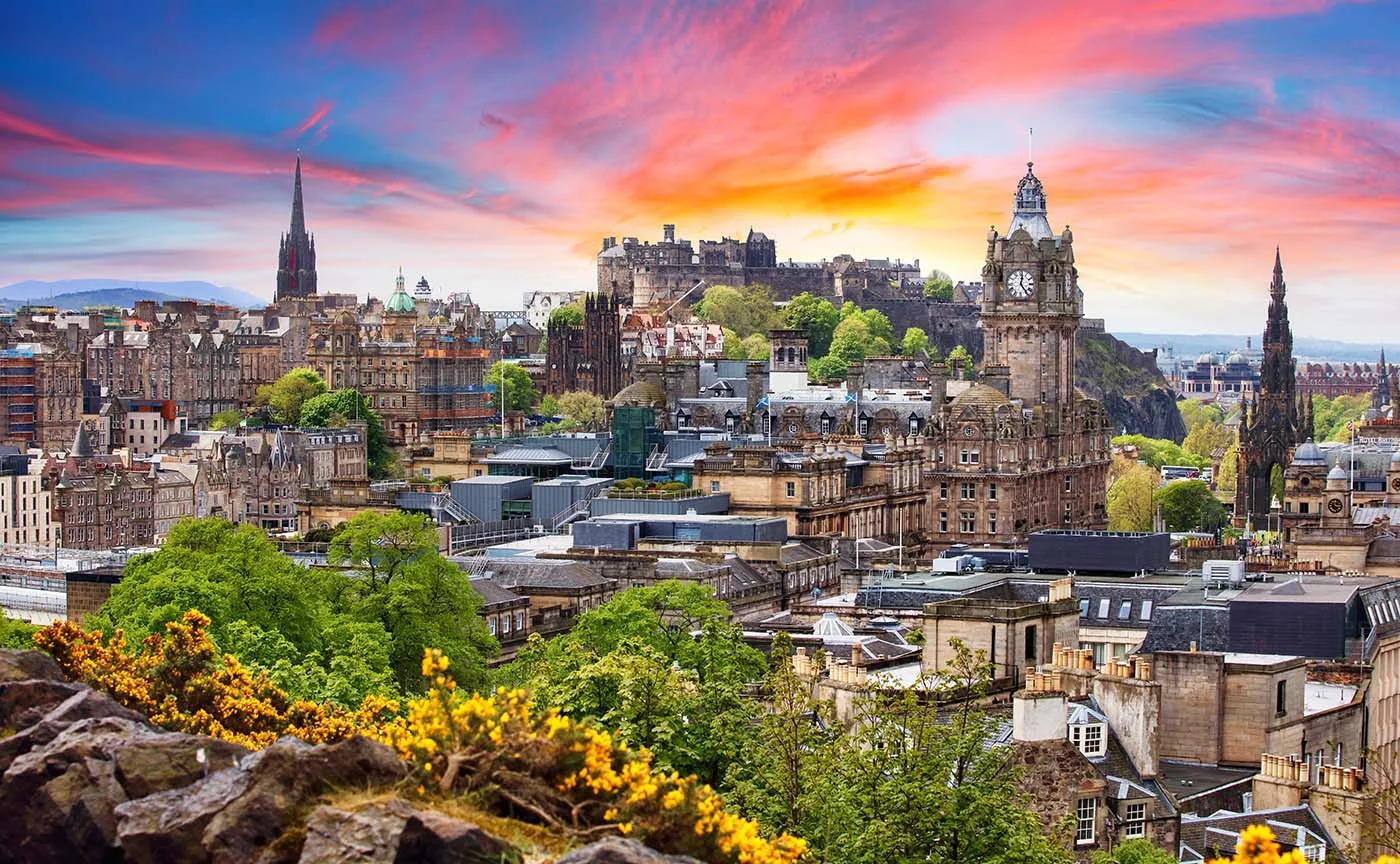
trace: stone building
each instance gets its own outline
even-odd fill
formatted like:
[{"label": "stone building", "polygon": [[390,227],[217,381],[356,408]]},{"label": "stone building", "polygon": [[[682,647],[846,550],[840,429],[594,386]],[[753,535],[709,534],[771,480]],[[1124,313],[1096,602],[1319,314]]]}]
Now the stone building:
[{"label": "stone building", "polygon": [[547,345],[546,392],[556,395],[571,391],[584,391],[609,399],[622,389],[624,380],[621,338],[621,303],[617,294],[597,293],[584,297],[584,320],[581,326],[571,326],[556,322],[549,325],[546,337]]},{"label": "stone building", "polygon": [[1283,471],[1291,461],[1294,448],[1311,438],[1313,425],[1311,401],[1297,397],[1291,331],[1285,297],[1286,289],[1280,255],[1276,250],[1268,316],[1262,342],[1264,354],[1257,394],[1241,412],[1234,518],[1237,526],[1246,527],[1267,516],[1272,509],[1270,486],[1274,470]]},{"label": "stone building", "polygon": [[73,440],[82,410],[81,385],[83,376],[81,355],[69,351],[60,339],[55,339],[53,344],[38,342],[16,343],[0,351],[0,372],[5,380],[0,390],[0,441],[25,446],[59,449]]},{"label": "stone building", "polygon": [[1378,364],[1313,362],[1299,364],[1296,370],[1296,389],[1299,395],[1304,397],[1321,396],[1329,399],[1344,395],[1361,395],[1375,392],[1384,382],[1387,387],[1400,378],[1400,367],[1385,363],[1383,351]]},{"label": "stone building", "polygon": [[1258,388],[1259,374],[1240,351],[1233,351],[1222,363],[1215,354],[1201,354],[1195,364],[1181,373],[1178,392],[1190,396],[1229,394],[1233,396],[1250,396]]},{"label": "stone building", "polygon": [[215,413],[239,408],[240,371],[235,341],[230,334],[214,330],[199,330],[197,321],[169,316],[161,318],[144,331],[106,331],[97,336],[87,348],[88,375],[106,396],[175,402],[181,412],[195,427],[205,428]]},{"label": "stone building", "polygon": [[228,436],[219,442],[211,461],[217,463],[216,481],[225,487],[229,520],[257,525],[270,533],[297,531],[319,526],[300,524],[301,503],[310,491],[326,490],[338,483],[368,485],[365,430],[363,424],[339,428],[251,430],[243,434]]},{"label": "stone building", "polygon": [[725,237],[717,241],[700,240],[697,245],[676,237],[674,224],[666,224],[661,242],[640,242],[636,237],[605,237],[597,259],[597,292],[617,296],[624,304],[636,307],[668,306],[684,298],[695,300],[710,285],[742,286],[760,284],[772,287],[779,299],[789,299],[805,291],[823,297],[865,301],[869,299],[906,296],[910,291],[923,291],[919,260],[908,262],[886,259],[856,259],[849,255],[839,255],[831,261],[811,262],[779,261],[775,241],[752,228],[743,240]]},{"label": "stone building", "polygon": [[42,474],[43,462],[12,457],[4,460],[4,466],[0,473],[0,546],[57,546],[58,534],[53,523],[52,492],[45,483]]},{"label": "stone building", "polygon": [[289,231],[282,235],[279,246],[277,280],[274,298],[277,303],[286,299],[315,297],[317,293],[316,257],[314,237],[307,233],[305,223],[300,160],[299,155],[296,162],[291,220]]}]

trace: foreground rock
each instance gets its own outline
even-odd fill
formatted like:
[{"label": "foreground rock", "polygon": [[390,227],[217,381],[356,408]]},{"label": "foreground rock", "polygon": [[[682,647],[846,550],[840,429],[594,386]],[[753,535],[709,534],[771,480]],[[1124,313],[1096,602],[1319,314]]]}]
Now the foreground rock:
[{"label": "foreground rock", "polygon": [[611,837],[572,851],[557,860],[556,864],[695,864],[695,859],[684,856],[668,855],[655,851],[634,840],[615,837]]},{"label": "foreground rock", "polygon": [[356,812],[325,806],[318,809],[307,820],[304,846],[298,864],[480,864],[510,864],[521,860],[520,851],[472,824],[430,811],[417,810],[400,799],[370,803]]},{"label": "foreground rock", "polygon": [[[203,777],[204,772],[195,755],[202,748],[213,762],[227,765],[246,752],[242,747],[208,738],[156,731],[142,721],[119,715],[77,720],[59,729],[59,723],[39,724],[44,735],[30,735],[30,750],[13,757],[0,782],[0,856],[7,860],[38,861],[119,861],[115,808],[126,802],[171,789],[183,789]],[[79,704],[101,702],[78,694],[71,699]],[[40,739],[56,732],[46,743]]]},{"label": "foreground rock", "polygon": [[388,747],[360,736],[336,744],[313,746],[289,737],[240,760],[236,766],[215,773],[191,788],[165,792],[127,803],[117,809],[117,833],[127,861],[154,864],[172,861],[193,862],[297,861],[301,852],[300,831],[303,819],[318,797],[331,791],[376,789],[399,782],[406,775],[406,767]]}]

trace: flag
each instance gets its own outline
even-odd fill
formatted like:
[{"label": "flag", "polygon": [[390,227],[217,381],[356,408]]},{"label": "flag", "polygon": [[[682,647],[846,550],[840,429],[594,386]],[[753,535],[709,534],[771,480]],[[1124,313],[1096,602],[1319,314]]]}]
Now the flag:
[{"label": "flag", "polygon": [[844,401],[847,403],[855,403],[858,398],[858,393],[853,392],[846,394]]},{"label": "flag", "polygon": [[766,394],[756,403],[755,408],[764,408],[768,407],[769,403],[769,398]]}]

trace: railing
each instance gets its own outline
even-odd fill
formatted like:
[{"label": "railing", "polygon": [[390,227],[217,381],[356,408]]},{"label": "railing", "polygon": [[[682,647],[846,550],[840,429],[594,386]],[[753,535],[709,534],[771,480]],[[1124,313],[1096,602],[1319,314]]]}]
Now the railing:
[{"label": "railing", "polygon": [[582,470],[595,471],[601,469],[605,464],[611,452],[611,442],[609,441],[603,448],[594,453],[591,457],[583,458],[576,458],[572,460],[570,467],[576,470]]},{"label": "railing", "polygon": [[665,500],[686,499],[704,497],[707,493],[698,489],[690,488],[675,490],[619,490],[615,487],[607,487],[605,498],[617,500]]},{"label": "railing", "polygon": [[471,549],[494,545],[536,535],[540,533],[532,519],[518,519],[476,524],[451,526],[449,536],[449,555],[457,555]]},{"label": "railing", "polygon": [[647,472],[657,472],[663,469],[666,461],[666,454],[664,450],[659,447],[654,446],[651,453],[648,458],[646,468]]},{"label": "railing", "polygon": [[584,497],[556,516],[551,523],[551,531],[558,534],[562,528],[571,522],[590,511],[591,502],[597,498],[610,488],[599,484],[596,488],[590,489]]}]

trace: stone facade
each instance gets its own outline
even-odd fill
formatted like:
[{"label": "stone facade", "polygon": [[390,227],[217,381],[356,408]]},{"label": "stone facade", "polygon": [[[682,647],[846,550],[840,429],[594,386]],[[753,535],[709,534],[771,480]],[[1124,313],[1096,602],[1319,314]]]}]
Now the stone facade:
[{"label": "stone facade", "polygon": [[88,347],[88,376],[110,397],[176,402],[181,414],[197,427],[206,427],[213,414],[239,408],[240,372],[235,342],[227,332],[197,330],[197,321],[172,316],[161,319],[144,331],[108,331],[97,336]]},{"label": "stone facade", "polygon": [[291,298],[304,298],[317,296],[316,256],[314,238],[306,232],[303,200],[300,157],[296,162],[290,231],[282,236],[279,247],[277,279],[274,298],[278,301]]},{"label": "stone facade", "polygon": [[571,326],[556,322],[547,328],[546,392],[556,395],[571,391],[589,392],[609,400],[624,387],[621,335],[621,306],[617,295],[600,293],[584,297],[584,320],[581,326]]},{"label": "stone facade", "polygon": [[60,448],[73,439],[81,412],[82,357],[67,349],[61,340],[55,340],[56,345],[39,342],[18,343],[0,352],[0,372],[4,378],[0,391],[0,441],[23,446],[37,446],[43,448]]}]

